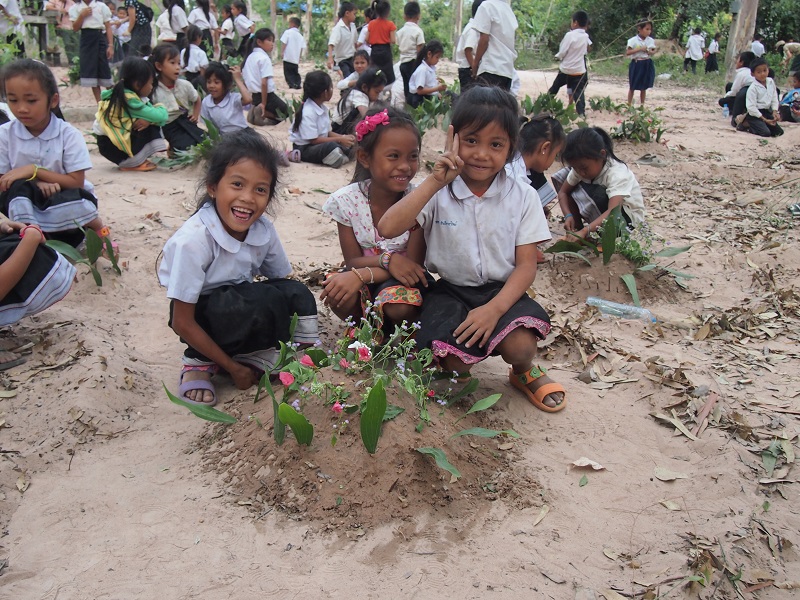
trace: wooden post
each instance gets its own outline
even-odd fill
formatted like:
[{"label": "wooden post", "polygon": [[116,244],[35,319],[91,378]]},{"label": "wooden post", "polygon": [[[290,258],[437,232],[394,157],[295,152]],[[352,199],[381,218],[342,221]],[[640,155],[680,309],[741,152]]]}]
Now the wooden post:
[{"label": "wooden post", "polygon": [[456,50],[460,37],[462,29],[463,15],[463,0],[457,0],[455,7],[454,26],[452,38],[453,50],[453,60],[455,60]]},{"label": "wooden post", "polygon": [[[310,34],[312,27],[312,18],[313,0],[307,0],[306,5],[306,25],[305,30],[303,33],[306,44],[306,48],[308,48],[310,40]],[[305,53],[308,54],[308,49],[306,49]]]},{"label": "wooden post", "polygon": [[736,68],[736,61],[739,54],[744,51],[749,50],[755,30],[755,25],[758,8],[758,0],[733,0],[731,4],[731,11],[733,15],[726,53],[726,81],[733,81]]},{"label": "wooden post", "polygon": [[277,11],[276,0],[270,0],[271,29],[278,39],[280,37],[277,30]]}]

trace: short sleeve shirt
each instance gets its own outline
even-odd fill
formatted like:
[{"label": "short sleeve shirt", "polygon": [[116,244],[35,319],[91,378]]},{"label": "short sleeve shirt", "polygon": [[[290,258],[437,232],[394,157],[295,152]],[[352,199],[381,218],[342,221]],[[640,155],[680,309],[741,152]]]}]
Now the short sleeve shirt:
[{"label": "short sleeve shirt", "polygon": [[172,29],[176,34],[183,31],[189,24],[185,11],[178,5],[172,7],[170,14],[170,25]]},{"label": "short sleeve shirt", "polygon": [[110,10],[104,3],[94,0],[88,5],[82,1],[73,5],[69,11],[69,17],[73,22],[77,21],[82,11],[87,7],[91,8],[92,13],[84,19],[80,29],[96,29],[101,30],[105,29],[105,23],[111,21],[112,17]]},{"label": "short sleeve shirt", "polygon": [[291,267],[273,224],[264,215],[250,227],[244,241],[239,241],[227,233],[213,205],[204,206],[188,220],[166,243],[163,250],[163,258],[159,270],[159,281],[167,290],[167,298],[195,305],[201,296],[219,287],[253,281],[255,275],[263,275],[270,278],[281,278],[291,274]]},{"label": "short sleeve shirt", "polygon": [[515,68],[514,64],[517,56],[515,48],[515,32],[518,27],[518,22],[507,0],[485,0],[478,9],[474,18],[474,27],[480,33],[490,35],[487,49],[482,58],[478,70],[478,75],[485,72],[509,78],[513,77]]},{"label": "short sleeve shirt", "polygon": [[640,38],[638,35],[631,38],[627,41],[626,48],[635,49],[638,51],[628,56],[633,60],[638,60],[650,58],[650,54],[648,53],[648,49],[655,48],[655,41],[649,36],[644,39]]},{"label": "short sleeve shirt", "polygon": [[635,226],[645,222],[645,210],[642,192],[640,186],[633,173],[624,163],[612,160],[608,160],[598,176],[592,181],[582,179],[573,168],[571,168],[566,180],[570,185],[575,186],[583,182],[599,185],[604,188],[609,199],[618,196],[623,196],[623,208]]},{"label": "short sleeve shirt", "polygon": [[267,92],[275,92],[274,73],[272,62],[268,54],[261,47],[256,47],[248,57],[242,70],[242,76],[249,91],[253,93],[262,93],[262,80],[267,77]]},{"label": "short sleeve shirt", "polygon": [[391,21],[384,19],[375,19],[370,22],[368,29],[369,31],[369,42],[371,46],[378,44],[389,44],[391,41],[391,33],[397,29],[395,24]]},{"label": "short sleeve shirt", "polygon": [[515,268],[517,246],[543,242],[551,238],[543,210],[534,190],[500,170],[483,197],[474,196],[459,175],[449,187],[444,187],[428,202],[416,218],[423,230],[427,244],[426,267],[452,284],[464,286],[478,286],[491,282],[505,282]]},{"label": "short sleeve shirt", "polygon": [[207,119],[213,123],[222,134],[230,133],[249,128],[244,116],[243,111],[242,99],[240,94],[235,92],[229,92],[217,105],[210,94],[204,97],[201,104],[201,117]]},{"label": "short sleeve shirt", "polygon": [[[353,229],[354,234],[365,255],[371,255],[380,254],[385,251],[391,251],[405,254],[410,236],[409,230],[396,238],[386,239],[379,234],[374,222],[368,198],[370,181],[349,184],[331,194],[322,207],[323,212],[337,222]],[[410,184],[405,193],[409,193],[415,187]]]},{"label": "short sleeve shirt", "polygon": [[353,88],[349,92],[344,100],[343,106],[340,111],[340,103],[337,103],[332,120],[333,121],[341,125],[353,109],[361,107],[368,108],[370,103],[368,96],[359,90]]},{"label": "short sleeve shirt", "polygon": [[397,32],[396,37],[400,53],[400,62],[403,63],[416,59],[417,53],[417,46],[425,43],[424,34],[422,30],[416,23],[410,22],[406,22]]},{"label": "short sleeve shirt", "polygon": [[234,19],[234,27],[236,31],[241,37],[245,37],[250,35],[250,29],[253,23],[247,16],[241,13]]},{"label": "short sleeve shirt", "polygon": [[[411,93],[418,93],[418,88],[423,88],[428,89],[437,87],[439,84],[436,74],[435,67],[429,65],[423,60],[409,79],[409,89]],[[438,92],[435,92],[431,95],[438,95]]]},{"label": "short sleeve shirt", "polygon": [[687,46],[686,57],[690,58],[693,60],[701,60],[703,56],[704,41],[701,35],[692,34],[688,39]]},{"label": "short sleeve shirt", "polygon": [[167,110],[169,115],[167,123],[171,123],[183,114],[193,110],[194,104],[199,97],[198,92],[190,82],[184,79],[177,79],[172,90],[160,82],[154,91],[153,96],[153,104],[163,104]]},{"label": "short sleeve shirt", "polygon": [[465,50],[470,47],[474,51],[477,47],[479,38],[479,34],[475,28],[471,18],[462,32],[458,42],[455,57],[459,68],[471,68],[472,65],[467,61]]},{"label": "short sleeve shirt", "polygon": [[228,39],[233,40],[234,36],[234,27],[232,19],[228,18],[223,21],[221,27],[220,39]]},{"label": "short sleeve shirt", "polygon": [[328,43],[333,46],[333,55],[336,61],[346,60],[353,57],[355,52],[355,45],[357,38],[357,31],[354,24],[346,25],[341,18],[331,32]]},{"label": "short sleeve shirt", "polygon": [[199,6],[191,11],[188,17],[188,23],[195,25],[202,30],[216,30],[218,26],[216,18],[213,13],[209,13],[209,17],[206,17],[205,13]]},{"label": "short sleeve shirt", "polygon": [[306,47],[305,40],[299,30],[295,27],[285,30],[280,39],[281,43],[284,45],[283,60],[295,64],[299,64],[302,50]]},{"label": "short sleeve shirt", "polygon": [[186,64],[185,71],[191,73],[198,73],[200,69],[209,66],[209,61],[207,55],[201,48],[191,43],[188,47],[181,51],[180,61],[182,66],[185,62],[185,54],[188,50],[189,54],[188,62]]},{"label": "short sleeve shirt", "polygon": [[302,146],[319,137],[327,137],[330,130],[330,117],[327,108],[319,105],[310,98],[304,102],[302,110],[302,118],[299,130],[291,129],[289,138],[292,143]]}]

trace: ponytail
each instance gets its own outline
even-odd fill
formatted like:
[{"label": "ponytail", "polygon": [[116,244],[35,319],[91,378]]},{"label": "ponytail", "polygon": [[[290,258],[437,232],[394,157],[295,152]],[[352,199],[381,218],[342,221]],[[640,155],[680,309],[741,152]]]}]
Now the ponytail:
[{"label": "ponytail", "polygon": [[296,133],[299,131],[302,120],[305,103],[309,100],[314,100],[318,98],[332,86],[332,81],[329,75],[323,71],[312,71],[306,75],[303,84],[303,94],[301,100],[301,107],[296,111],[293,129]]},{"label": "ponytail", "polygon": [[611,159],[624,164],[622,160],[614,154],[612,139],[606,131],[599,127],[587,127],[574,130],[567,135],[565,147],[562,153],[562,161],[568,162],[581,159],[600,160],[606,161]]},{"label": "ponytail", "polygon": [[419,52],[416,59],[415,64],[415,68],[419,66],[427,56],[429,53],[434,54],[444,54],[444,49],[442,43],[436,39],[428,41]]}]

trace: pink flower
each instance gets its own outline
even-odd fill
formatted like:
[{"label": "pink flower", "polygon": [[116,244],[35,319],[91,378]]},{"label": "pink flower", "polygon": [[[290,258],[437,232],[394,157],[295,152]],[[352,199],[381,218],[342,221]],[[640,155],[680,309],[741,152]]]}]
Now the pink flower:
[{"label": "pink flower", "polygon": [[294,383],[295,379],[293,375],[288,372],[283,371],[279,373],[279,379],[284,386],[289,386]]},{"label": "pink flower", "polygon": [[359,360],[364,361],[368,361],[371,357],[371,353],[370,349],[366,346],[362,346],[358,348],[358,356]]},{"label": "pink flower", "polygon": [[332,406],[332,411],[337,414],[341,414],[343,410],[343,408],[341,404],[337,401]]},{"label": "pink flower", "polygon": [[354,339],[355,337],[355,329],[351,328],[348,334],[348,335],[350,339]]},{"label": "pink flower", "polygon": [[339,364],[341,368],[345,369],[349,368],[350,365],[349,364],[345,358],[341,358],[339,362]]},{"label": "pink flower", "polygon": [[435,394],[434,390],[429,390],[427,393],[427,397],[432,398],[436,395]]},{"label": "pink flower", "polygon": [[303,365],[309,367],[314,367],[315,365],[313,361],[309,355],[305,354],[304,354],[300,360],[299,362]]}]

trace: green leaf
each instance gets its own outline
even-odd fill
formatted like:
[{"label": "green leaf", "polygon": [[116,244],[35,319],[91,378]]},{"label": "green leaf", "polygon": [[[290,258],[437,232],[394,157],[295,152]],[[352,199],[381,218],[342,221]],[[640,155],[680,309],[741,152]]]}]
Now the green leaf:
[{"label": "green leaf", "polygon": [[664,267],[664,270],[676,277],[684,279],[691,279],[697,276],[690,274],[679,271],[668,267]]},{"label": "green leaf", "polygon": [[404,408],[394,405],[389,404],[386,409],[386,411],[383,417],[383,422],[389,421],[395,418],[404,412],[406,412]]},{"label": "green leaf", "polygon": [[618,228],[617,220],[614,216],[614,212],[613,210],[603,224],[603,229],[601,241],[603,256],[603,264],[607,266],[616,250],[616,244],[619,231]]},{"label": "green leaf", "polygon": [[90,263],[92,264],[96,263],[102,252],[103,242],[95,231],[90,228],[85,229],[86,251],[87,257]]},{"label": "green leaf", "polygon": [[579,487],[583,487],[587,485],[588,483],[588,477],[585,475],[583,475],[579,482]]},{"label": "green leaf", "polygon": [[652,270],[659,267],[658,266],[657,264],[651,263],[652,264],[647,264],[641,267],[638,267],[637,270],[644,272]]},{"label": "green leaf", "polygon": [[383,381],[379,380],[372,388],[367,397],[365,409],[362,412],[360,424],[361,437],[365,447],[370,454],[374,454],[377,448],[378,440],[380,436],[382,423],[387,409],[386,393],[385,392]]},{"label": "green leaf", "polygon": [[280,405],[274,397],[272,400],[274,417],[273,418],[273,435],[275,440],[278,445],[282,445],[285,439],[285,431],[286,423],[280,419]]},{"label": "green leaf", "polygon": [[682,247],[667,247],[656,253],[652,256],[659,257],[672,257],[680,254],[686,252],[692,248],[691,246],[686,246]]},{"label": "green leaf", "polygon": [[95,282],[98,287],[102,287],[102,279],[100,274],[98,270],[93,264],[89,264],[90,271],[93,277]]},{"label": "green leaf", "polygon": [[294,335],[298,324],[299,318],[298,314],[294,313],[291,320],[290,324],[289,333],[289,339],[290,341],[294,339]]},{"label": "green leaf", "polygon": [[587,264],[591,266],[591,262],[584,256],[576,252],[566,251],[562,251],[558,253],[563,256],[568,256],[580,259],[584,261]]},{"label": "green leaf", "polygon": [[415,449],[420,453],[433,456],[438,467],[448,472],[457,479],[461,477],[460,472],[448,460],[444,452],[440,448],[426,447],[425,447]]},{"label": "green leaf", "polygon": [[312,191],[328,195],[329,195],[333,192],[324,189],[322,188],[314,188],[310,191]]},{"label": "green leaf", "polygon": [[325,367],[330,365],[330,361],[329,357],[325,351],[319,348],[309,348],[304,351],[311,359],[315,365],[319,368]]},{"label": "green leaf", "polygon": [[281,403],[278,408],[278,415],[281,422],[289,426],[299,444],[310,446],[313,436],[314,429],[305,416],[298,412],[290,405],[286,403]]},{"label": "green leaf", "polygon": [[75,263],[81,263],[88,264],[88,262],[80,253],[76,248],[64,242],[56,240],[48,240],[46,243],[47,246],[55,250],[67,258]]},{"label": "green leaf", "polygon": [[474,403],[470,409],[466,412],[464,416],[477,412],[485,410],[493,406],[498,402],[502,395],[503,394],[493,394]]},{"label": "green leaf", "polygon": [[628,273],[621,275],[621,278],[626,285],[630,293],[634,303],[637,308],[641,306],[636,282],[633,274]]},{"label": "green leaf", "polygon": [[111,240],[107,237],[103,237],[102,240],[107,255],[112,265],[113,269],[117,275],[122,275],[121,270],[118,265],[118,257],[114,251],[113,246]]},{"label": "green leaf", "polygon": [[451,436],[453,438],[470,435],[487,438],[493,438],[502,435],[507,435],[514,438],[518,438],[521,436],[512,430],[495,430],[479,427],[466,429]]},{"label": "green leaf", "polygon": [[572,242],[565,240],[560,240],[543,251],[547,253],[578,252],[586,248],[583,244],[576,242]]},{"label": "green leaf", "polygon": [[475,392],[479,385],[479,379],[472,377],[474,378],[470,379],[464,387],[447,401],[447,406],[450,406],[466,396]]},{"label": "green leaf", "polygon": [[254,400],[254,404],[259,402],[262,390],[266,389],[273,401],[276,400],[273,388],[272,387],[270,379],[270,374],[266,372],[262,376],[260,380],[257,388],[256,395]]},{"label": "green leaf", "polygon": [[208,421],[230,424],[236,423],[236,418],[231,415],[215,409],[213,407],[196,405],[188,402],[172,394],[166,387],[166,385],[161,381],[167,395],[171,402],[189,409],[195,416]]}]

